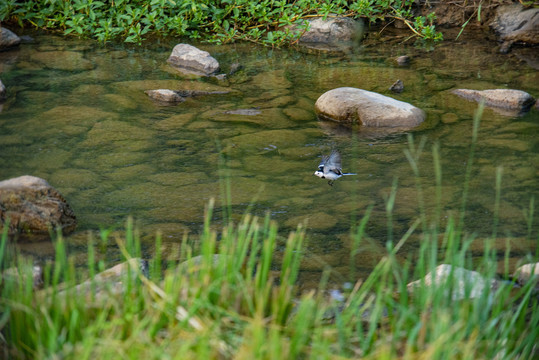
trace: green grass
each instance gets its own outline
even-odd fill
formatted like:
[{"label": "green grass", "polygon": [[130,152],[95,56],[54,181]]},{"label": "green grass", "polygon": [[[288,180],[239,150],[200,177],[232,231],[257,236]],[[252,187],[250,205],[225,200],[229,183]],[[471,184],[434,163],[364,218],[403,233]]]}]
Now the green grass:
[{"label": "green grass", "polygon": [[[45,269],[44,289],[33,289],[31,261],[19,255],[8,242],[5,230],[0,243],[0,269],[17,268],[20,276],[2,276],[0,282],[0,357],[18,359],[271,359],[530,359],[538,356],[539,316],[536,278],[516,288],[508,277],[509,269],[503,271],[507,279],[495,287],[485,286],[480,292],[470,277],[464,279],[464,296],[460,296],[458,270],[452,271],[445,279],[429,286],[423,279],[411,292],[407,285],[412,281],[422,279],[440,264],[476,270],[488,281],[497,277],[499,259],[492,244],[496,238],[496,219],[491,238],[486,240],[482,258],[472,258],[470,247],[475,238],[463,231],[464,215],[449,220],[443,229],[437,222],[439,214],[421,214],[404,236],[395,239],[391,228],[395,187],[386,200],[388,236],[384,255],[367,278],[360,279],[346,292],[343,300],[332,300],[326,291],[329,273],[323,275],[318,289],[302,293],[298,292],[298,279],[304,247],[305,234],[300,227],[283,239],[279,234],[277,224],[268,217],[261,219],[246,214],[238,224],[230,223],[218,232],[210,224],[213,203],[209,204],[202,233],[196,241],[186,238],[181,242],[180,263],[168,259],[160,251],[161,239],[156,237],[156,252],[143,272],[140,265],[141,245],[131,220],[127,220],[125,238],[117,242],[126,261],[123,272],[116,275],[99,273],[108,267],[101,261],[95,263],[94,242],[88,244],[88,269],[76,268],[60,235],[55,241],[56,257]],[[350,267],[364,240],[371,211],[370,207],[351,229]],[[425,145],[411,142],[406,154],[418,179],[420,169],[416,166]],[[409,237],[418,233],[422,236],[420,248],[403,260],[402,249]],[[436,182],[442,184],[438,145],[433,150]],[[534,215],[533,198],[527,214],[530,238]],[[496,183],[498,204],[501,174],[500,170]],[[480,109],[472,127],[479,128]],[[102,231],[100,242],[107,242],[107,231]],[[473,146],[466,174],[473,163]],[[465,211],[467,190],[461,208]],[[415,185],[421,190],[419,179]]]}]

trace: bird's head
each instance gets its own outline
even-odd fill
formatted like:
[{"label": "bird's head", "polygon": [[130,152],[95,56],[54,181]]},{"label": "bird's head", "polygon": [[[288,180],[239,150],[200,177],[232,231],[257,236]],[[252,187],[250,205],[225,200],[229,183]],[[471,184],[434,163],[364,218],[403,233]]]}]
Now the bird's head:
[{"label": "bird's head", "polygon": [[324,173],[322,171],[318,170],[314,172],[314,175],[321,178],[325,178]]}]

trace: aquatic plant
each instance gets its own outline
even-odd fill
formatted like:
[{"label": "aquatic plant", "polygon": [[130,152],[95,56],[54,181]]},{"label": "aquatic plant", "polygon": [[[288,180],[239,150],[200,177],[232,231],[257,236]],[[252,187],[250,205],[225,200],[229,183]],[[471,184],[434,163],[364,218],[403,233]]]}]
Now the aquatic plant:
[{"label": "aquatic plant", "polygon": [[433,24],[434,15],[415,17],[412,12],[413,0],[349,0],[329,1],[301,0],[292,1],[282,0],[253,1],[249,0],[188,0],[184,1],[170,0],[121,0],[101,1],[97,0],[47,1],[29,1],[5,0],[0,3],[0,21],[16,22],[21,25],[30,24],[36,28],[61,31],[65,34],[72,34],[96,39],[103,42],[122,38],[125,42],[140,43],[149,35],[162,35],[183,36],[218,43],[224,43],[240,40],[244,40],[274,46],[289,44],[297,40],[299,33],[290,31],[285,25],[300,24],[305,27],[304,20],[319,16],[327,17],[336,15],[357,18],[362,17],[372,22],[393,18],[403,20],[415,35],[427,40],[441,40],[441,34],[435,31]]}]

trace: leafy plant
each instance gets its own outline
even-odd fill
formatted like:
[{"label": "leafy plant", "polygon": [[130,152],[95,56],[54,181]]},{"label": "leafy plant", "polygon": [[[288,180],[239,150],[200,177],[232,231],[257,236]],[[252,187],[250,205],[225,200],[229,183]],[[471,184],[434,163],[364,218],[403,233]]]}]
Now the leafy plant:
[{"label": "leafy plant", "polygon": [[[183,1],[173,0],[113,0],[109,2],[95,0],[49,1],[32,0],[28,1],[7,0],[0,3],[0,21],[12,21],[21,25],[30,24],[38,28],[64,32],[62,33],[92,38],[104,42],[119,38],[126,42],[140,43],[149,35],[170,36],[184,36],[216,43],[225,43],[241,40],[250,41],[272,46],[279,46],[294,43],[308,25],[304,20],[320,16],[326,17],[335,15],[356,18],[364,18],[372,22],[394,18],[404,19],[417,37],[436,41],[441,40],[441,35],[435,31],[432,16],[413,18],[411,11],[413,0],[358,0],[354,1],[342,0],[334,1],[298,0],[294,1],[280,0],[187,0]],[[290,31],[289,25],[299,26],[299,31]]]}]

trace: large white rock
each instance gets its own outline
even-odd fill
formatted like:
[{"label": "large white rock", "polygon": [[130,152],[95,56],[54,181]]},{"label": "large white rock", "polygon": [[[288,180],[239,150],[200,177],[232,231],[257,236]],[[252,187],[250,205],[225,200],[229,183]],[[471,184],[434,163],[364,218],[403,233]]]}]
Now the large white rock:
[{"label": "large white rock", "polygon": [[167,61],[170,65],[178,70],[205,76],[212,75],[219,71],[220,67],[219,62],[207,52],[199,49],[191,45],[182,43],[175,46]]},{"label": "large white rock", "polygon": [[315,110],[320,118],[347,123],[359,122],[362,126],[369,127],[412,128],[422,123],[425,119],[425,113],[420,109],[408,103],[404,102],[376,93],[356,88],[348,87],[343,87],[328,91],[319,97],[315,105]]}]

